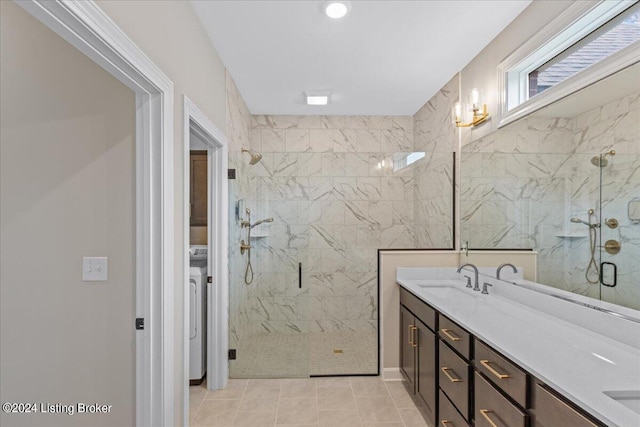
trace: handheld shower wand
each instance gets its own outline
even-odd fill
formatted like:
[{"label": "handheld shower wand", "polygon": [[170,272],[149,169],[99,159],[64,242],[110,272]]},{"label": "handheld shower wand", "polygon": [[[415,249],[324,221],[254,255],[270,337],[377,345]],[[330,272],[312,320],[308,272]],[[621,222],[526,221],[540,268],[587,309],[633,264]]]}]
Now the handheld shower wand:
[{"label": "handheld shower wand", "polygon": [[[599,269],[597,264],[595,260],[595,253],[597,234],[596,228],[600,227],[600,224],[592,222],[592,218],[595,214],[593,209],[589,209],[588,214],[588,222],[575,217],[570,218],[570,222],[575,223],[580,223],[589,226],[590,254],[590,260],[585,273],[585,277],[588,282],[594,284],[599,282]],[[590,277],[590,271],[593,270],[595,275],[597,277],[594,281]]]}]

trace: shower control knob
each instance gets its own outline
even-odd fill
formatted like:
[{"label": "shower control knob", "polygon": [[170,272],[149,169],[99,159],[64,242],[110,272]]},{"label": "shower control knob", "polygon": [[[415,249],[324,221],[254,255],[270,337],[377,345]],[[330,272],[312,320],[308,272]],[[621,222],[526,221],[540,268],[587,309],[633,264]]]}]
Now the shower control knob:
[{"label": "shower control knob", "polygon": [[613,240],[608,240],[606,241],[604,246],[599,246],[603,248],[604,248],[606,252],[612,255],[614,255],[620,252],[621,248],[621,244],[616,240],[611,239]]},{"label": "shower control knob", "polygon": [[606,220],[606,224],[609,228],[613,229],[617,228],[619,224],[618,220],[614,218],[611,218]]}]

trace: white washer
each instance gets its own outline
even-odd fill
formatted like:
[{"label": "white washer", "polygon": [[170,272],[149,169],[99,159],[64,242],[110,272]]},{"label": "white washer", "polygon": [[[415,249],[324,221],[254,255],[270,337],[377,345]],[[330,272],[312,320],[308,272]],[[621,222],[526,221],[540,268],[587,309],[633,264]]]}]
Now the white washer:
[{"label": "white washer", "polygon": [[206,372],[206,328],[207,274],[207,246],[190,246],[191,267],[187,294],[189,298],[190,307],[189,320],[189,337],[190,341],[189,360],[190,381],[193,385],[201,383]]}]

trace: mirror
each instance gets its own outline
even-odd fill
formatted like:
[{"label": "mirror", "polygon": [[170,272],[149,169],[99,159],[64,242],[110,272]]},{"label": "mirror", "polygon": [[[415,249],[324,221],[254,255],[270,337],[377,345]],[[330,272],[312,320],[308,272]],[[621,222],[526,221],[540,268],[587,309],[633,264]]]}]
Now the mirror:
[{"label": "mirror", "polygon": [[[640,290],[637,285],[640,272],[640,179],[640,64],[635,64],[597,83],[492,133],[463,146],[461,152],[461,241],[468,241],[469,249],[532,249],[537,251],[537,282],[594,298],[640,310]],[[600,271],[601,263],[614,263],[617,270],[616,287],[606,286],[613,282],[607,276],[603,283]],[[620,252],[612,254],[600,247],[612,240],[620,243]]]}]

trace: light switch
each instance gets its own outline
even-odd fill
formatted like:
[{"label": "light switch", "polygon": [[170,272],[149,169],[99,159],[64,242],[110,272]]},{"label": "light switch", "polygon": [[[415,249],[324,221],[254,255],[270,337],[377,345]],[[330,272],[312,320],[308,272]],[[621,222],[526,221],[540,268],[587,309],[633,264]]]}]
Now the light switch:
[{"label": "light switch", "polygon": [[108,275],[108,257],[83,257],[83,266],[82,281],[107,281]]}]

